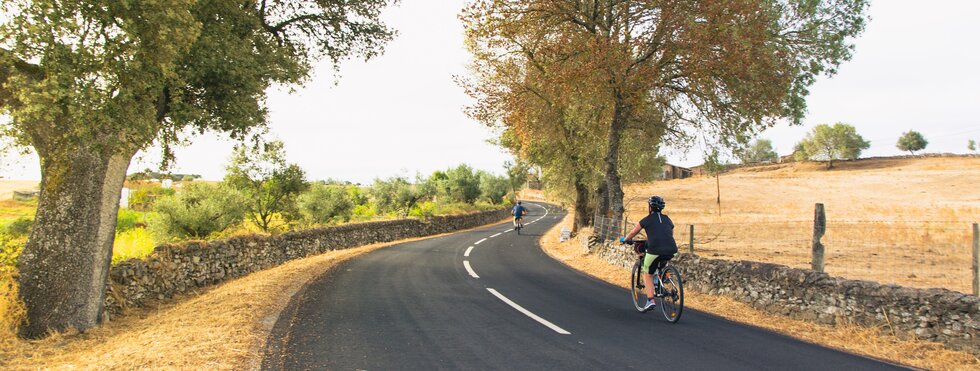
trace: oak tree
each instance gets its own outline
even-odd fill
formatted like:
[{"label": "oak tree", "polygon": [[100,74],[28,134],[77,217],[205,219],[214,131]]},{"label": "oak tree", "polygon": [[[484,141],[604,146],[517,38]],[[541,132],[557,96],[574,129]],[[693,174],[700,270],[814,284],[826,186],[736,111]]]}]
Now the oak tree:
[{"label": "oak tree", "polygon": [[208,130],[239,138],[261,129],[266,122],[265,91],[274,84],[293,85],[309,80],[313,65],[324,58],[335,65],[353,55],[369,58],[379,53],[394,33],[379,21],[379,13],[390,0],[323,1],[319,0],[174,0],[150,1],[68,0],[7,0],[0,7],[0,113],[10,117],[2,133],[35,150],[41,161],[42,183],[35,225],[18,263],[20,291],[29,314],[20,334],[31,337],[43,336],[48,330],[87,329],[101,322],[120,190],[132,156],[156,141],[162,145],[166,159],[172,159],[171,145]]},{"label": "oak tree", "polygon": [[833,161],[843,159],[853,160],[858,158],[862,151],[870,147],[870,142],[864,140],[856,131],[854,126],[843,123],[837,123],[832,126],[825,124],[818,125],[796,146],[798,158],[822,161],[827,161],[827,169],[833,168]]},{"label": "oak tree", "polygon": [[[465,9],[462,17],[466,24],[471,51],[478,59],[511,58],[530,54],[526,51],[542,44],[559,45],[564,52],[554,62],[575,65],[561,77],[587,87],[588,82],[598,81],[611,112],[602,123],[606,128],[603,174],[612,216],[620,218],[624,209],[619,150],[628,126],[637,121],[656,128],[664,142],[687,143],[696,135],[707,136],[722,144],[733,146],[786,117],[797,124],[805,113],[808,88],[820,74],[833,75],[837,65],[851,57],[851,38],[863,30],[867,5],[865,0],[806,1],[800,0],[679,1],[583,0],[478,0]],[[537,68],[531,58],[526,58],[519,68]]]}]

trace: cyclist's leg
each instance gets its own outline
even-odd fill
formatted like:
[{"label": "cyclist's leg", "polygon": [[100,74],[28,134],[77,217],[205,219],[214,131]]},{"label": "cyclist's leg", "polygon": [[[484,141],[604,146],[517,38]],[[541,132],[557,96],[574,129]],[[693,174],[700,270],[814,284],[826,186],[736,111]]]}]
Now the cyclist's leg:
[{"label": "cyclist's leg", "polygon": [[655,296],[654,289],[653,272],[650,272],[651,266],[658,257],[658,256],[653,254],[647,253],[646,255],[645,253],[642,269],[646,292],[645,293],[650,300]]}]

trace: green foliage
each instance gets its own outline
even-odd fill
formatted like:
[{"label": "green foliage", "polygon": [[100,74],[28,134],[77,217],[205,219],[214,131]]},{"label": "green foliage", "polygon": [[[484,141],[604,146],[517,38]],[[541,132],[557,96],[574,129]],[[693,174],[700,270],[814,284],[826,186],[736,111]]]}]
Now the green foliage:
[{"label": "green foliage", "polygon": [[425,201],[415,205],[409,213],[409,216],[424,219],[430,217],[434,215],[437,209],[437,203],[430,201]]},{"label": "green foliage", "polygon": [[341,185],[328,185],[316,183],[311,186],[309,190],[299,195],[297,202],[300,214],[305,222],[309,224],[326,224],[341,223],[349,221],[353,214],[353,210],[356,205],[350,196],[349,191],[350,187]]},{"label": "green foliage", "polygon": [[143,223],[144,219],[144,214],[135,210],[120,208],[117,217],[116,232],[118,233],[127,231],[133,229],[139,224]]},{"label": "green foliage", "polygon": [[471,167],[465,164],[461,164],[456,167],[448,169],[445,173],[446,177],[446,187],[445,191],[448,198],[447,202],[460,202],[472,204],[481,196],[480,185],[480,180],[478,176]]},{"label": "green foliage", "polygon": [[479,180],[480,199],[491,204],[502,204],[504,201],[504,197],[510,192],[512,183],[509,177],[497,176],[484,171],[478,171],[477,176]]},{"label": "green foliage", "polygon": [[508,181],[510,186],[510,191],[516,194],[525,184],[527,182],[528,174],[530,170],[530,164],[519,159],[513,162],[507,160],[504,164]]},{"label": "green foliage", "polygon": [[771,140],[766,139],[757,139],[747,148],[739,153],[739,159],[743,164],[747,164],[769,162],[774,162],[778,160],[778,155],[773,148]]},{"label": "green foliage", "polygon": [[272,141],[255,147],[238,146],[226,170],[225,183],[243,193],[248,201],[247,213],[259,227],[268,233],[273,227],[273,223],[277,215],[288,223],[299,218],[296,202],[296,197],[310,186],[305,179],[305,173],[298,165],[286,163],[284,146],[281,141]]},{"label": "green foliage", "polygon": [[399,216],[408,216],[412,208],[419,202],[423,195],[417,187],[409,182],[406,178],[396,176],[385,179],[375,179],[371,189],[371,193],[378,211],[385,213],[393,213]]},{"label": "green foliage", "polygon": [[928,144],[928,142],[921,133],[911,130],[902,135],[899,139],[896,145],[897,148],[902,151],[907,151],[914,155],[914,152],[925,149]]},{"label": "green foliage", "polygon": [[6,223],[3,227],[3,233],[10,236],[15,237],[21,237],[28,236],[32,227],[34,222],[33,218],[23,216],[15,219]]},{"label": "green foliage", "polygon": [[976,151],[977,149],[977,145],[975,140],[971,139],[969,140],[968,141],[968,147],[967,145],[968,150],[972,151]]},{"label": "green foliage", "polygon": [[716,148],[713,148],[712,151],[705,156],[705,164],[704,162],[705,169],[710,175],[717,176],[723,171],[724,171],[726,167],[721,157],[720,149]]},{"label": "green foliage", "polygon": [[177,195],[161,197],[154,206],[157,216],[150,220],[150,227],[161,235],[171,238],[196,238],[201,239],[239,223],[244,219],[247,202],[242,193],[225,185],[217,185],[202,183],[192,183],[185,186]]},{"label": "green foliage", "polygon": [[801,159],[807,159],[821,161],[828,161],[828,169],[833,167],[833,161],[841,159],[855,159],[859,157],[861,152],[870,147],[870,142],[866,141],[858,134],[853,126],[843,123],[837,123],[832,126],[825,124],[818,125],[808,134],[804,140],[797,144],[797,157]]},{"label": "green foliage", "polygon": [[134,188],[133,186],[129,199],[129,208],[139,211],[148,211],[153,209],[153,205],[156,200],[163,196],[171,196],[175,194],[175,190],[172,188],[164,188],[156,183],[138,183]]},{"label": "green foliage", "polygon": [[130,259],[140,259],[150,255],[156,246],[156,242],[151,232],[145,228],[133,228],[116,234],[113,247],[113,252],[112,263],[115,264]]},{"label": "green foliage", "polygon": [[240,2],[219,0],[189,0],[120,2],[105,0],[73,1],[37,0],[9,0],[0,9],[0,112],[11,117],[10,134],[37,148],[43,159],[57,152],[98,144],[103,149],[139,148],[159,138],[165,146],[165,158],[170,159],[169,144],[176,142],[183,127],[229,132],[238,138],[265,123],[267,111],[264,104],[267,89],[273,84],[297,84],[308,80],[313,66],[323,57],[335,65],[351,56],[374,57],[394,33],[379,21],[380,12],[390,0],[354,0],[341,3],[297,0]]}]

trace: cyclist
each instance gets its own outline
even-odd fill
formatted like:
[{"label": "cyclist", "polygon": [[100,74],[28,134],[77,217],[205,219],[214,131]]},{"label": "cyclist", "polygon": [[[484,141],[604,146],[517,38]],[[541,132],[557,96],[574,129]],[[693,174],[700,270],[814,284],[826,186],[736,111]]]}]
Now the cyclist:
[{"label": "cyclist", "polygon": [[514,217],[514,226],[517,230],[518,226],[523,227],[523,223],[522,220],[523,216],[527,214],[527,209],[522,206],[522,202],[518,201],[516,206],[512,209],[512,213]]},{"label": "cyclist", "polygon": [[653,196],[648,199],[648,215],[640,221],[628,235],[625,240],[631,240],[643,229],[646,233],[647,238],[646,245],[646,251],[642,269],[648,301],[643,310],[648,311],[655,308],[653,276],[654,272],[650,272],[652,264],[671,259],[678,250],[673,234],[674,226],[670,218],[662,213],[666,204],[663,198],[659,196]]}]

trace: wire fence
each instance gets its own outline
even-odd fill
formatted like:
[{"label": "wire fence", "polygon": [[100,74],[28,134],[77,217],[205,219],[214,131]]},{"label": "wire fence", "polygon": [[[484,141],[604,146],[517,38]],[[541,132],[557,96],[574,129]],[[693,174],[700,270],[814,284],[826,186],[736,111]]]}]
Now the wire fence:
[{"label": "wire fence", "polygon": [[[825,250],[825,272],[835,276],[922,288],[945,288],[966,293],[973,293],[973,223],[959,222],[909,221],[895,222],[863,221],[828,221],[825,234],[821,240]],[[806,269],[811,268],[814,221],[767,221],[738,223],[694,223],[694,250],[698,255],[714,258],[768,262]],[[627,219],[620,223],[606,218],[596,218],[596,233],[601,239],[614,240],[625,234],[636,223]],[[682,253],[690,250],[690,226],[678,224],[675,228],[674,236]]]}]

